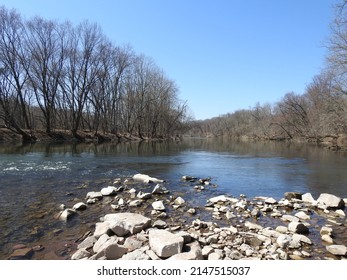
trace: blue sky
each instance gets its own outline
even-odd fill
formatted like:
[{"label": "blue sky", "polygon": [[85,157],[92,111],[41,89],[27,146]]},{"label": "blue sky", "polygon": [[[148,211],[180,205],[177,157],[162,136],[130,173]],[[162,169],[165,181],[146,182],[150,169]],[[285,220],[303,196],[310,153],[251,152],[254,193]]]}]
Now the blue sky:
[{"label": "blue sky", "polygon": [[258,103],[276,103],[287,92],[303,93],[313,77],[318,74],[325,64],[326,49],[324,45],[330,34],[329,25],[333,19],[333,6],[338,0],[170,0],[92,0],[61,0],[57,1],[37,0],[0,0],[0,4],[8,8],[15,8],[19,13],[28,18],[38,15],[48,19],[67,20],[77,24],[85,19],[99,24],[108,38],[118,45],[130,44],[138,54],[142,53],[153,58],[158,66],[163,69],[167,76],[176,82],[180,90],[179,98],[187,101],[193,116],[197,119],[210,118],[240,109],[248,109]]}]

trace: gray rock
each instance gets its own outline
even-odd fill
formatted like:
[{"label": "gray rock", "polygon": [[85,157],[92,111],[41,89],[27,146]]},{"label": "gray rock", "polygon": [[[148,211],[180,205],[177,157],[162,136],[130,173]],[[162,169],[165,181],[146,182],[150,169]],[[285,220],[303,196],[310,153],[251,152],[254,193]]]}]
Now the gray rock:
[{"label": "gray rock", "polygon": [[124,241],[123,247],[127,248],[129,252],[133,251],[137,249],[140,249],[142,246],[143,242],[134,237],[128,237],[130,238],[126,238],[125,243]]},{"label": "gray rock", "polygon": [[246,227],[252,230],[252,229],[255,230],[262,230],[263,228],[262,226],[254,223],[252,223],[248,221],[245,223],[245,227]]},{"label": "gray rock", "polygon": [[310,218],[311,217],[304,212],[302,211],[298,212],[294,215],[301,220],[309,220]]},{"label": "gray rock", "polygon": [[181,206],[182,205],[186,202],[185,201],[182,197],[178,197],[174,200],[174,204]]},{"label": "gray rock", "polygon": [[93,191],[92,192],[88,192],[86,196],[86,199],[98,199],[98,200],[102,198],[103,196],[101,192],[97,192]]},{"label": "gray rock", "polygon": [[150,177],[149,175],[141,174],[135,174],[132,178],[137,181],[140,181],[147,184],[148,183],[161,183],[165,181],[163,180],[161,180],[154,177]]},{"label": "gray rock", "polygon": [[161,220],[157,220],[153,223],[152,227],[154,227],[160,229],[165,229],[167,227],[167,223],[165,221]]},{"label": "gray rock", "polygon": [[87,249],[92,248],[95,243],[97,240],[95,236],[90,236],[88,237],[81,242],[77,247],[77,249]]},{"label": "gray rock", "polygon": [[289,231],[300,234],[304,234],[309,232],[309,230],[304,224],[297,222],[290,222],[288,226]]},{"label": "gray rock", "polygon": [[166,210],[162,200],[158,201],[156,201],[152,203],[152,206],[154,210],[159,211],[164,211]]},{"label": "gray rock", "polygon": [[142,205],[142,201],[140,200],[132,200],[134,201],[130,201],[128,205],[130,207],[138,207]]},{"label": "gray rock", "polygon": [[146,250],[146,252],[145,253],[149,256],[151,260],[160,260],[160,258],[151,250]]},{"label": "gray rock", "polygon": [[111,231],[109,226],[109,222],[99,222],[95,224],[95,230],[93,236],[98,239],[101,236],[105,234],[109,234],[113,231]]},{"label": "gray rock", "polygon": [[297,199],[301,200],[302,198],[302,194],[297,192],[286,192],[284,195],[285,199],[289,200],[293,199]]},{"label": "gray rock", "polygon": [[296,217],[291,215],[283,215],[282,218],[282,220],[292,222],[299,222],[299,218]]},{"label": "gray rock", "polygon": [[140,249],[135,250],[122,256],[121,260],[150,260],[150,256],[144,251],[146,251],[144,247],[144,249],[140,248]]},{"label": "gray rock", "polygon": [[268,204],[276,204],[277,202],[278,201],[271,197],[269,198],[267,198],[264,202]]},{"label": "gray rock", "polygon": [[187,210],[187,214],[188,213],[193,215],[196,214],[196,210],[193,208],[191,208]]},{"label": "gray rock", "polygon": [[214,252],[214,248],[209,245],[205,246],[202,248],[202,254],[205,258],[206,257],[213,252]]},{"label": "gray rock", "polygon": [[310,245],[312,244],[312,242],[307,236],[300,234],[293,234],[292,238],[295,242],[296,240]]},{"label": "gray rock", "polygon": [[277,226],[276,229],[276,231],[283,234],[287,232],[288,230],[288,228],[284,226]]},{"label": "gray rock", "polygon": [[71,257],[71,260],[78,260],[86,258],[89,258],[91,255],[91,253],[84,248],[80,248],[82,249],[78,249]]},{"label": "gray rock", "polygon": [[167,188],[159,184],[157,184],[154,188],[152,192],[152,194],[166,194],[170,192],[166,189]]},{"label": "gray rock", "polygon": [[75,213],[76,215],[76,211],[72,209],[68,209],[70,208],[63,210],[60,215],[59,218],[60,219],[64,221],[66,221],[71,218]]},{"label": "gray rock", "polygon": [[327,251],[334,255],[336,255],[345,256],[347,253],[347,247],[343,245],[328,245],[330,246],[326,246]]},{"label": "gray rock", "polygon": [[183,237],[173,234],[168,231],[164,230],[151,230],[149,233],[149,243],[151,250],[152,250],[160,257],[166,258],[182,252],[182,249],[184,241]]},{"label": "gray rock", "polygon": [[132,234],[135,234],[140,232],[145,229],[146,229],[151,226],[151,219],[148,218],[136,213],[116,213],[114,214],[108,214],[104,216],[104,220],[110,223],[110,229],[111,227],[111,223],[114,228],[116,226],[121,227],[125,230],[123,231],[128,231]]},{"label": "gray rock", "polygon": [[151,193],[145,193],[140,191],[137,195],[138,198],[145,200],[150,199],[152,195]]},{"label": "gray rock", "polygon": [[325,205],[329,208],[337,208],[342,209],[345,205],[344,201],[341,198],[331,194],[323,193],[319,196],[317,202]]}]

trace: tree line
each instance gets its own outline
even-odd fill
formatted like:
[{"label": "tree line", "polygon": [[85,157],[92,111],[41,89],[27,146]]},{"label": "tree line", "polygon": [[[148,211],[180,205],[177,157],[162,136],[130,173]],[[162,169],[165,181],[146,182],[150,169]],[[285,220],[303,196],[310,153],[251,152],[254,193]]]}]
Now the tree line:
[{"label": "tree line", "polygon": [[293,92],[286,93],[277,104],[256,104],[253,108],[237,111],[207,120],[200,121],[196,121],[192,124],[191,135],[212,136],[233,136],[238,137],[245,136],[253,138],[270,139],[284,139],[303,138],[310,141],[320,142],[325,136],[335,136],[341,134],[347,133],[347,16],[347,1],[345,0],[335,6],[335,18],[331,26],[331,36],[326,45],[328,49],[328,53],[326,67],[317,75],[312,80],[307,87],[304,93],[300,94]]},{"label": "tree line", "polygon": [[78,137],[78,131],[84,129],[99,133],[126,133],[144,138],[165,137],[179,133],[185,126],[187,115],[187,104],[179,99],[177,84],[167,77],[151,58],[136,54],[130,46],[117,46],[107,38],[98,25],[87,21],[74,25],[69,22],[59,22],[36,17],[27,20],[14,10],[9,10],[2,6],[0,10],[0,124],[21,134],[26,141],[35,139],[33,131],[39,129],[51,133],[58,129],[70,130],[74,136]]}]

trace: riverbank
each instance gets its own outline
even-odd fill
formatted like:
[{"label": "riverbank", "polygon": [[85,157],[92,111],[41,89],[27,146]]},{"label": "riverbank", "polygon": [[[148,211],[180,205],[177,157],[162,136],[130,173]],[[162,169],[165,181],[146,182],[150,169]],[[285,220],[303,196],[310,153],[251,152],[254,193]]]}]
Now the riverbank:
[{"label": "riverbank", "polygon": [[[77,217],[89,211],[95,211],[95,222],[80,236],[74,236],[74,243],[65,243],[64,259],[128,259],[132,260],[183,259],[204,259],[208,260],[225,259],[286,259],[346,259],[347,225],[345,207],[346,200],[329,194],[322,194],[316,199],[308,193],[286,193],[282,199],[277,200],[270,197],[258,197],[248,198],[241,194],[236,197],[221,194],[208,199],[205,205],[196,205],[184,199],[185,188],[193,188],[198,195],[210,188],[218,188],[209,178],[197,178],[185,176],[180,179],[181,192],[172,192],[169,185],[162,180],[141,175],[129,178],[117,178],[100,189],[86,192],[85,198],[76,198],[57,208],[55,218],[64,221],[68,226]],[[45,245],[38,244],[33,247],[18,245],[13,248],[10,259],[37,259],[47,253],[45,259],[54,258],[51,252],[45,252]],[[78,224],[73,227],[82,227],[84,224]]]}]

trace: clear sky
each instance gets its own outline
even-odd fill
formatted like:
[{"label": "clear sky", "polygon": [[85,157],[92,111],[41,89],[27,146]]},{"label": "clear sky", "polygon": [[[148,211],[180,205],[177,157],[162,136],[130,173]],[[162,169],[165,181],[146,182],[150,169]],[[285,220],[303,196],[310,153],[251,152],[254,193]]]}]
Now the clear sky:
[{"label": "clear sky", "polygon": [[108,38],[118,45],[130,44],[138,54],[142,53],[153,58],[158,66],[163,69],[167,76],[176,82],[180,90],[179,98],[187,101],[195,119],[205,119],[242,109],[248,109],[258,103],[276,103],[287,92],[303,93],[306,87],[324,66],[326,51],[324,44],[329,37],[329,25],[333,19],[333,6],[338,0],[117,0],[61,0],[57,1],[39,0],[0,0],[0,4],[8,8],[14,8],[22,15],[27,18],[38,15],[48,19],[55,19],[61,21],[68,20],[76,24],[86,19],[99,24]]}]

